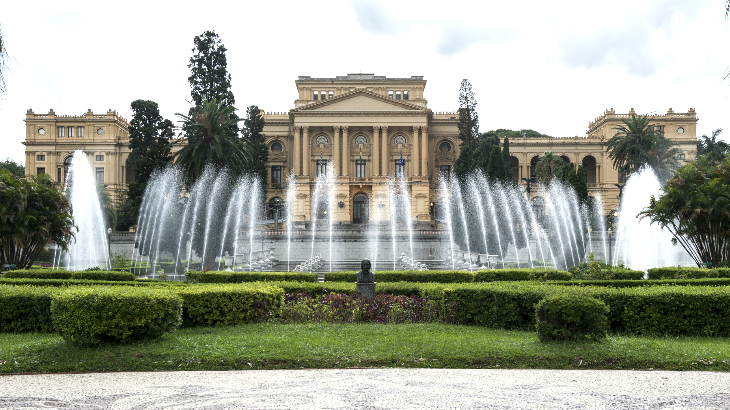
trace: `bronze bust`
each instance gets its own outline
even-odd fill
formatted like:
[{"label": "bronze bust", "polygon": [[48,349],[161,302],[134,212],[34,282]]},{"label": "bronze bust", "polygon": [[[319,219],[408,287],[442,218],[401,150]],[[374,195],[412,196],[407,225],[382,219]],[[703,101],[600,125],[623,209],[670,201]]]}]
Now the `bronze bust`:
[{"label": "bronze bust", "polygon": [[374,274],[371,270],[371,263],[369,259],[363,259],[361,263],[361,271],[358,272],[356,277],[357,279],[357,283],[374,283]]}]

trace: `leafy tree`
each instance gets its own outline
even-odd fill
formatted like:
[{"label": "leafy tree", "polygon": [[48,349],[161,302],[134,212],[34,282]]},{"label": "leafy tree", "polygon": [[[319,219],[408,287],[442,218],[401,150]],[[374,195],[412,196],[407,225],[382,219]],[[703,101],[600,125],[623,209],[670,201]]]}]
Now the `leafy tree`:
[{"label": "leafy tree", "polygon": [[586,175],[582,165],[578,165],[577,169],[572,169],[569,182],[574,188],[579,200],[583,203],[587,203],[589,198],[588,193],[588,189],[586,179]]},{"label": "leafy tree", "polygon": [[505,172],[508,180],[511,180],[512,176],[512,167],[509,146],[509,138],[505,136],[502,151],[502,155],[504,163]]},{"label": "leafy tree", "polygon": [[0,169],[6,169],[17,178],[22,178],[25,174],[25,170],[24,166],[15,162],[9,158],[6,158],[6,160],[0,163]]},{"label": "leafy tree", "polygon": [[709,262],[714,266],[721,262],[730,260],[730,171],[730,159],[716,161],[711,158],[702,156],[679,169],[666,183],[662,189],[662,194],[659,198],[651,197],[649,206],[640,213],[640,218],[649,217],[652,223],[656,223],[673,234],[673,243],[678,243],[690,254],[699,267]]},{"label": "leafy tree", "polygon": [[192,114],[188,116],[177,114],[182,120],[183,137],[179,143],[187,144],[176,154],[176,161],[180,166],[187,183],[191,185],[201,176],[206,166],[210,165],[217,171],[227,169],[233,179],[240,177],[251,167],[252,157],[251,147],[244,142],[238,135],[232,132],[233,127],[230,123],[238,121],[234,108],[216,100],[202,102],[201,106],[196,107]]},{"label": "leafy tree", "polygon": [[127,161],[127,165],[135,175],[135,181],[130,183],[126,200],[123,206],[121,222],[125,228],[135,224],[147,184],[153,172],[170,164],[172,160],[171,147],[174,134],[172,121],[162,118],[159,112],[159,108],[156,102],[144,100],[136,100],[131,103],[133,116],[129,126],[130,140],[129,147],[131,151]]},{"label": "leafy tree", "polygon": [[472,160],[472,170],[479,170],[487,174],[492,153],[492,149],[495,145],[499,147],[499,137],[489,133],[481,134],[476,143],[476,149],[474,152],[474,156]]},{"label": "leafy tree", "polygon": [[456,160],[454,166],[454,175],[460,180],[464,180],[468,174],[470,174],[474,169],[474,153],[471,147],[467,146],[469,145],[462,144],[460,148],[460,155]]},{"label": "leafy tree", "polygon": [[477,104],[470,82],[465,78],[461,83],[459,94],[459,118],[458,127],[459,133],[458,137],[462,140],[462,143],[475,149],[476,141],[479,135],[479,125],[478,114],[476,110]]},{"label": "leafy tree", "polygon": [[651,119],[647,115],[639,116],[632,114],[630,118],[622,119],[622,123],[617,128],[616,134],[608,141],[607,146],[609,153],[609,158],[613,160],[613,167],[631,174],[645,165],[651,166],[657,174],[667,176],[679,165],[676,159],[677,154],[681,152],[673,143],[664,137],[658,129],[650,124]]},{"label": "leafy tree", "polygon": [[16,177],[7,170],[0,170],[0,264],[14,264],[19,268],[30,268],[33,262],[49,241],[53,242],[66,251],[74,235],[74,229],[71,203],[61,191],[55,188],[54,183],[49,175],[43,174],[38,176]]},{"label": "leafy tree", "polygon": [[539,159],[535,169],[535,176],[537,181],[542,183],[547,184],[555,178],[561,178],[563,176],[565,163],[561,157],[554,155],[552,151],[547,151]]},{"label": "leafy tree", "polygon": [[708,137],[706,134],[699,137],[697,144],[697,156],[706,155],[716,160],[721,160],[730,153],[730,145],[724,141],[720,140],[718,141],[717,137],[722,133],[722,129],[717,129],[712,131],[712,136]]},{"label": "leafy tree", "polygon": [[250,171],[259,177],[262,186],[266,186],[267,174],[266,164],[268,161],[268,149],[265,143],[265,137],[263,133],[265,122],[260,110],[255,104],[247,108],[247,116],[244,120],[243,136],[245,144],[248,146],[251,153],[251,166]]},{"label": "leafy tree", "polygon": [[486,174],[487,178],[493,181],[505,181],[507,178],[507,176],[501,151],[499,145],[493,145],[491,153],[489,163]]}]

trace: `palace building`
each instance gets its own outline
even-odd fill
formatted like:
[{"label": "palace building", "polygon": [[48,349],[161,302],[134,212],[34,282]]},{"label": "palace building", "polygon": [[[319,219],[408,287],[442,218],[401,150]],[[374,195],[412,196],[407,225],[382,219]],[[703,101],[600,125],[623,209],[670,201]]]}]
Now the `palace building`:
[{"label": "palace building", "polygon": [[[332,78],[316,78],[301,76],[295,81],[298,97],[289,111],[264,113],[266,143],[269,148],[267,199],[271,205],[286,201],[288,177],[293,174],[295,191],[292,212],[294,221],[310,221],[320,210],[314,209],[312,198],[317,176],[330,173],[337,207],[330,217],[336,223],[358,223],[390,219],[388,181],[394,175],[406,178],[411,207],[411,221],[423,224],[432,222],[441,194],[439,187],[440,175],[449,175],[459,152],[458,129],[458,112],[434,112],[429,109],[425,97],[426,81],[420,75],[407,78],[389,78],[372,74],[349,74]],[[115,198],[119,198],[134,177],[126,165],[129,149],[128,122],[111,109],[105,114],[95,114],[90,110],[79,116],[56,115],[52,109],[46,114],[37,114],[29,109],[26,114],[26,174],[50,173],[60,185],[65,181],[67,166],[74,151],[80,149],[88,155],[98,182],[107,186]],[[621,120],[635,113],[633,109],[627,114],[616,114],[612,108],[590,123],[586,137],[535,138],[525,137],[510,140],[512,178],[524,185],[533,174],[538,157],[548,150],[569,162],[584,165],[590,195],[600,194],[607,210],[617,208],[620,189],[626,178],[613,168],[606,149],[606,142],[614,135]],[[676,113],[670,108],[665,115],[652,115],[652,122],[682,149],[685,160],[696,156],[696,112]],[[539,200],[540,190],[532,187],[531,196]]]}]

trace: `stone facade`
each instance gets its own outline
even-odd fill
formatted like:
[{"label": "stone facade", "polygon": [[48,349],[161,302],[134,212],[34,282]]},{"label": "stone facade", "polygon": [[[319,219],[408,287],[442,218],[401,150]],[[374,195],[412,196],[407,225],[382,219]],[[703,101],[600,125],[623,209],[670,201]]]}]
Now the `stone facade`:
[{"label": "stone facade", "polygon": [[[420,75],[407,78],[389,78],[372,74],[351,74],[332,78],[314,78],[302,75],[295,82],[298,94],[293,108],[287,112],[264,113],[266,143],[269,149],[267,202],[285,201],[288,175],[293,174],[295,183],[293,219],[301,224],[311,220],[315,211],[311,202],[317,173],[334,166],[335,213],[329,216],[336,223],[389,221],[388,175],[402,172],[408,182],[411,220],[426,224],[433,220],[432,205],[439,202],[439,174],[450,173],[458,154],[458,112],[438,113],[430,110],[424,97],[426,82]],[[61,185],[64,180],[66,162],[77,148],[88,155],[96,173],[117,199],[133,178],[126,165],[129,149],[128,122],[110,110],[105,114],[86,113],[79,116],[58,116],[52,110],[47,114],[37,114],[29,109],[26,115],[26,170],[27,174],[50,173]],[[534,172],[534,164],[542,153],[549,150],[570,162],[583,165],[586,171],[590,195],[601,194],[607,211],[618,207],[619,188],[615,185],[625,182],[611,164],[605,143],[614,135],[621,120],[635,113],[617,114],[612,108],[590,123],[586,137],[554,138],[518,138],[510,141],[513,178],[523,184]],[[670,108],[665,115],[652,115],[653,122],[684,151],[686,160],[696,156],[696,112],[676,113]],[[532,189],[532,197],[542,195],[538,189]],[[399,167],[401,156],[406,167]]]}]

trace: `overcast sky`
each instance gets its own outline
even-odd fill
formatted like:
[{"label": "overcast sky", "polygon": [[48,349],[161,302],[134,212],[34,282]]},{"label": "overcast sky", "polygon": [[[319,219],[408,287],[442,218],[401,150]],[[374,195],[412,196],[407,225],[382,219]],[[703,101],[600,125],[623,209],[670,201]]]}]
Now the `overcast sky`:
[{"label": "overcast sky", "polygon": [[177,122],[176,113],[189,111],[188,65],[194,37],[206,30],[216,30],[225,45],[237,106],[244,116],[246,106],[256,104],[267,112],[290,110],[297,95],[294,82],[298,76],[327,77],[363,72],[390,77],[424,76],[427,81],[425,97],[433,111],[456,111],[460,81],[466,77],[472,84],[478,104],[481,132],[498,128],[531,129],[557,137],[585,136],[589,122],[611,107],[624,114],[633,107],[640,113],[698,110],[698,136],[724,127],[726,141],[730,136],[730,81],[723,79],[730,64],[729,41],[730,23],[724,20],[724,0],[518,1],[255,1],[236,2],[198,1],[158,2],[150,0],[137,2],[16,1],[3,5],[0,20],[3,37],[13,62],[5,76],[8,92],[0,101],[0,159],[7,157],[24,164],[25,113],[28,107],[41,114],[52,108],[59,115],[81,115],[88,109],[100,114],[112,109],[131,120],[130,102],[139,98],[158,102],[163,116]]}]

